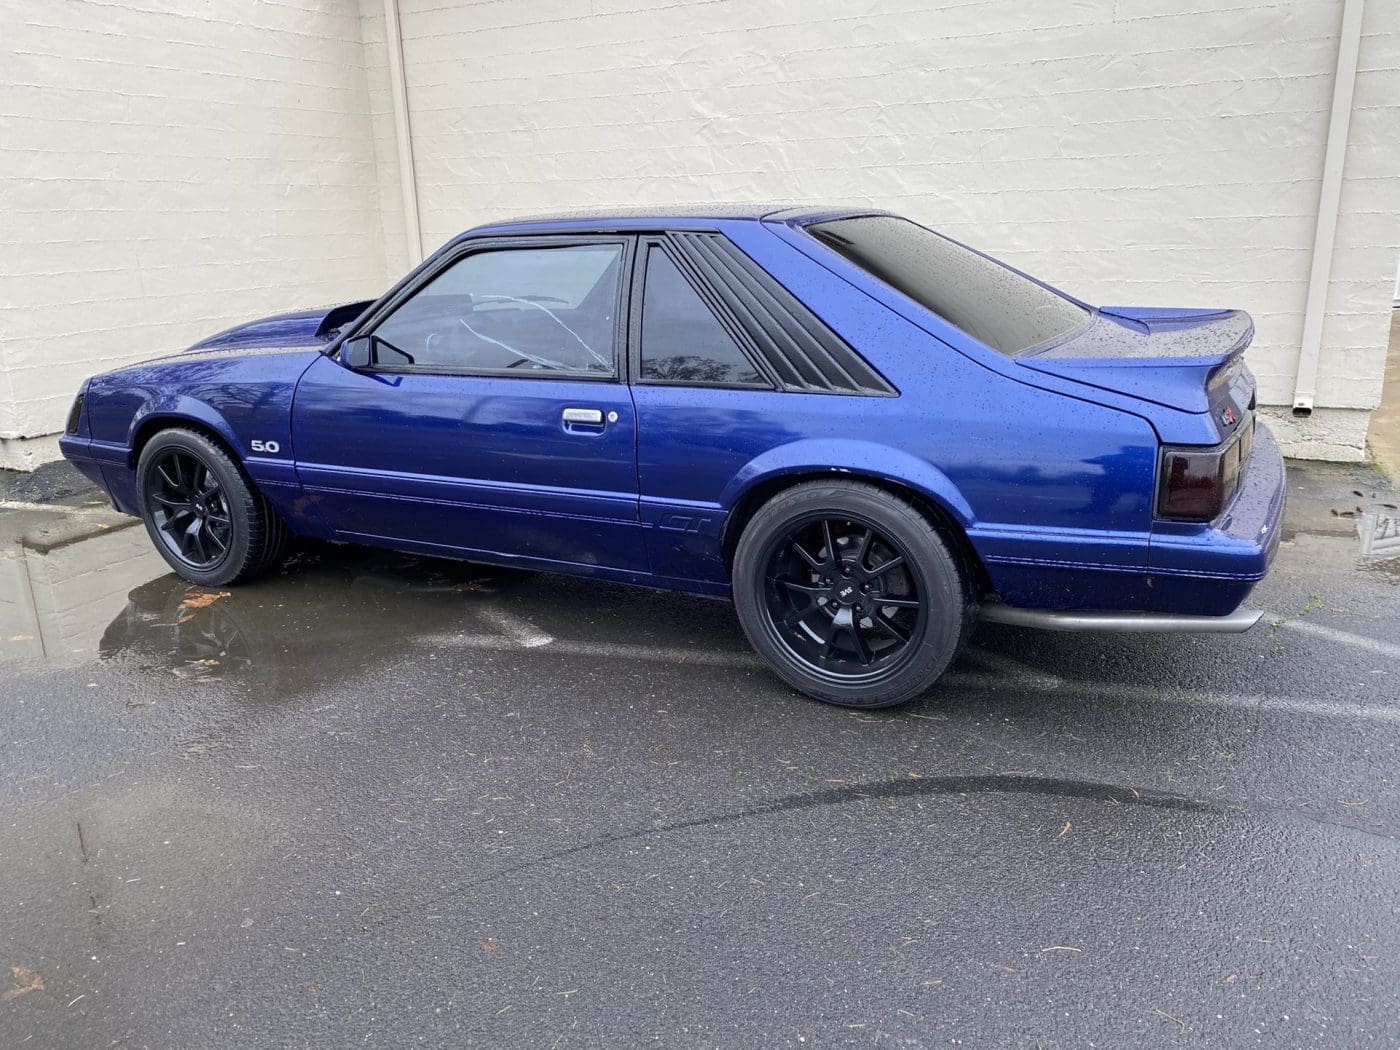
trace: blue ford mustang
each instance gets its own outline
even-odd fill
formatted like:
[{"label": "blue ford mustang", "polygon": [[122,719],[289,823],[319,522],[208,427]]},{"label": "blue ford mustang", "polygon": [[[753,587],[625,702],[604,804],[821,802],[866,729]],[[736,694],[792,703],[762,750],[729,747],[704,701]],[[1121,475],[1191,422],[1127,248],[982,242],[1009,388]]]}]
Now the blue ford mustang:
[{"label": "blue ford mustang", "polygon": [[96,376],[81,388],[61,443],[66,456],[108,491],[117,509],[142,517],[159,552],[185,578],[211,586],[244,582],[277,565],[292,534],[596,577],[733,599],[747,636],[780,677],[802,692],[830,702],[870,708],[912,699],[941,675],[978,618],[1061,629],[1245,630],[1260,616],[1238,608],[1273,560],[1285,501],[1282,459],[1268,430],[1254,421],[1254,380],[1241,357],[1254,328],[1242,311],[1094,308],[952,240],[889,213],[848,209],[717,209],[571,215],[482,226],[455,238],[378,300],[258,320],[211,337],[180,354]]}]

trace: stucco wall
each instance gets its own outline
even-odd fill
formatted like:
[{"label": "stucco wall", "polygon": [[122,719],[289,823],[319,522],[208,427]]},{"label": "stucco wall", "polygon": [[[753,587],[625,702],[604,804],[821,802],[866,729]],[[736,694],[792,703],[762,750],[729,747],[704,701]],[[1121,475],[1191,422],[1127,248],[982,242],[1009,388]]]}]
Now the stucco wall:
[{"label": "stucco wall", "polygon": [[46,0],[7,0],[0,8],[0,215],[0,465],[26,466],[51,447],[16,440],[58,431],[80,380],[92,372],[175,349],[249,316],[381,292],[387,280],[361,21],[353,0],[198,0],[149,0],[138,5]]},{"label": "stucco wall", "polygon": [[[1260,4],[1251,0],[1085,0],[1052,4],[1011,2],[906,4],[903,11],[803,0],[702,0],[646,4],[630,0],[594,0],[587,15],[565,0],[505,0],[461,6],[434,0],[399,0],[424,239],[428,248],[481,219],[562,207],[735,200],[866,201],[897,209],[984,249],[1099,303],[1243,307],[1259,328],[1249,356],[1265,404],[1291,407],[1342,12],[1341,0]],[[1317,402],[1323,408],[1304,424],[1278,413],[1291,448],[1338,458],[1360,458],[1366,411],[1379,402],[1400,205],[1400,13],[1392,0],[1370,0],[1365,20]]]},{"label": "stucco wall", "polygon": [[[1054,4],[930,0],[899,9],[809,0],[486,0],[400,0],[408,99],[425,249],[480,220],[555,208],[750,199],[866,201],[902,210],[1100,303],[1243,306],[1259,324],[1250,357],[1266,405],[1291,405],[1343,0],[1075,0]],[[72,0],[10,0],[0,8],[0,53],[7,85],[0,122],[0,410],[0,463],[23,464],[34,448],[14,439],[55,432],[83,374],[174,348],[243,317],[377,292],[408,266],[381,0],[146,0],[139,7]],[[1275,413],[1291,452],[1359,459],[1368,411],[1379,399],[1400,218],[1400,3],[1368,0],[1314,417],[1303,422]]]}]

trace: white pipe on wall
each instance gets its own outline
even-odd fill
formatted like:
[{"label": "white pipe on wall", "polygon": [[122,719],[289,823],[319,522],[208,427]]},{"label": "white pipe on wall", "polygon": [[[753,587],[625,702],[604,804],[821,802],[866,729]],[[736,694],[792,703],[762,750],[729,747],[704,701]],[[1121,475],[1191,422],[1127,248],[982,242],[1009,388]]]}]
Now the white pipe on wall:
[{"label": "white pipe on wall", "polygon": [[387,51],[397,146],[406,239],[410,266],[415,266],[424,259],[406,84],[398,0],[384,0]]},{"label": "white pipe on wall", "polygon": [[1323,329],[1342,185],[1344,165],[1362,28],[1364,0],[1344,0],[1336,70],[1326,143],[1324,164],[1305,310],[1302,340],[1295,377],[1294,415],[1310,415],[1314,406]]}]

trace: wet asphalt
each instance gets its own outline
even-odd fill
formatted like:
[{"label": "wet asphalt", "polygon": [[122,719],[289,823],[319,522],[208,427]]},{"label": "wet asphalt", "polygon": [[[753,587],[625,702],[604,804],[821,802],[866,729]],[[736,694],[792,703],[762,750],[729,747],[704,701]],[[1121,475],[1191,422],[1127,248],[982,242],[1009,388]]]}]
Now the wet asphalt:
[{"label": "wet asphalt", "polygon": [[1360,468],[1294,470],[1289,526],[1275,572],[1255,594],[1268,619],[1246,636],[1073,636],[984,626],[947,679],[925,698],[896,712],[848,712],[796,697],[757,665],[727,604],[353,548],[303,547],[279,577],[227,592],[190,587],[165,571],[138,525],[102,509],[81,486],[10,490],[0,514],[0,1047],[404,1046],[970,1046],[1396,1046],[1400,1040],[1400,560],[1394,489]]}]

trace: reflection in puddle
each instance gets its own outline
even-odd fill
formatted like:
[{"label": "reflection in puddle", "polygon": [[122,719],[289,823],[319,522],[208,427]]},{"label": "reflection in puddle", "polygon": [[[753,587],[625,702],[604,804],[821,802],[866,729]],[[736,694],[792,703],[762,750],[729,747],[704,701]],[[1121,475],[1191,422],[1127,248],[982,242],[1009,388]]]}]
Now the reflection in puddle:
[{"label": "reflection in puddle", "polygon": [[308,545],[294,554],[281,574],[255,584],[224,590],[195,586],[174,575],[155,552],[141,523],[120,517],[78,519],[58,513],[23,519],[7,515],[0,541],[0,659],[73,667],[96,658],[128,662],[134,670],[169,673],[192,682],[236,682],[250,695],[278,695],[343,679],[399,654],[419,634],[479,628],[473,611],[525,574],[362,548]]},{"label": "reflection in puddle", "polygon": [[1360,538],[1360,553],[1364,558],[1381,560],[1400,557],[1400,514],[1387,506],[1374,506],[1364,511],[1358,520],[1358,530]]},{"label": "reflection in puddle", "polygon": [[129,519],[115,519],[117,524],[92,527],[74,537],[40,523],[19,532],[9,544],[0,544],[0,656],[59,665],[75,665],[91,658],[106,624],[125,606],[131,588],[169,570],[152,548],[144,527]]},{"label": "reflection in puddle", "polygon": [[471,610],[520,575],[472,564],[431,560],[363,548],[313,547],[294,555],[280,576],[227,591],[195,587],[170,574],[132,589],[129,600],[101,634],[98,654],[104,659],[129,661],[141,669],[162,670],[195,682],[237,681],[252,698],[270,698],[342,681],[400,655],[416,635],[475,627]]}]

